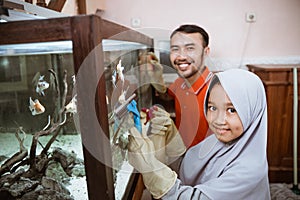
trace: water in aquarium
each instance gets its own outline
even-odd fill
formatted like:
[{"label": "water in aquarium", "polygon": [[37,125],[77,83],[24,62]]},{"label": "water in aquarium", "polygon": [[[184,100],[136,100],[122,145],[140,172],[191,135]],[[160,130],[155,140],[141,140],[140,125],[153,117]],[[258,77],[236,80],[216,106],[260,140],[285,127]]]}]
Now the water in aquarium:
[{"label": "water in aquarium", "polygon": [[[50,43],[42,43],[15,45],[4,45],[0,46],[0,151],[0,199],[7,198],[16,198],[33,199],[38,196],[45,198],[76,199],[88,199],[88,188],[87,188],[81,135],[76,125],[74,117],[77,113],[77,103],[75,85],[76,80],[74,71],[72,49],[72,42],[54,42]],[[133,169],[126,160],[126,152],[113,143],[115,132],[115,122],[113,118],[114,105],[124,91],[128,92],[128,88],[122,88],[119,93],[113,80],[118,72],[118,64],[124,71],[124,75],[128,77],[138,77],[133,67],[139,64],[137,58],[141,47],[137,45],[132,48],[132,43],[129,49],[121,49],[117,42],[112,44],[104,46],[104,61],[106,84],[106,93],[110,135],[112,143],[112,156],[115,193],[115,199],[121,199]],[[137,92],[139,109],[143,106],[151,105],[151,92],[146,95],[141,95],[144,91]]]},{"label": "water in aquarium", "polygon": [[[25,198],[29,199],[38,196],[49,198],[61,197],[61,199],[88,199],[85,175],[84,161],[82,149],[81,137],[74,124],[73,116],[76,112],[76,95],[74,95],[74,77],[73,58],[69,42],[62,45],[47,43],[37,43],[39,44],[1,46],[0,51],[0,122],[0,156],[1,162],[0,175],[1,197],[10,198]],[[17,181],[13,181],[12,177],[18,177]],[[81,181],[80,187],[75,186]]]}]

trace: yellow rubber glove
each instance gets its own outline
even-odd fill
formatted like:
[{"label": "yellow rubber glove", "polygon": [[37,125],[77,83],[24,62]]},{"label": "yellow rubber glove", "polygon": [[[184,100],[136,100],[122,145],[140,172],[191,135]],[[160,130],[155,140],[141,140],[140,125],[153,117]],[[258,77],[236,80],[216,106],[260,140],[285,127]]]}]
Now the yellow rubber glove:
[{"label": "yellow rubber glove", "polygon": [[145,186],[153,196],[155,199],[159,199],[169,191],[175,183],[178,175],[167,166],[158,160],[155,156],[155,150],[154,146],[152,142],[148,137],[144,135],[139,133],[135,127],[130,129],[128,149],[128,159],[130,164],[137,170],[142,174],[143,180]]},{"label": "yellow rubber glove", "polygon": [[146,52],[148,53],[141,54],[139,57],[139,65],[147,71],[147,74],[149,77],[150,82],[156,90],[157,92],[162,93],[166,93],[167,88],[164,81],[163,76],[163,67],[159,62],[158,58],[156,56],[153,52]]},{"label": "yellow rubber glove", "polygon": [[154,106],[150,108],[151,112],[150,126],[148,136],[153,143],[156,151],[155,153],[157,158],[162,162],[169,165],[173,161],[175,160],[186,152],[186,147],[173,121],[170,117],[170,114],[162,108],[158,106]]}]

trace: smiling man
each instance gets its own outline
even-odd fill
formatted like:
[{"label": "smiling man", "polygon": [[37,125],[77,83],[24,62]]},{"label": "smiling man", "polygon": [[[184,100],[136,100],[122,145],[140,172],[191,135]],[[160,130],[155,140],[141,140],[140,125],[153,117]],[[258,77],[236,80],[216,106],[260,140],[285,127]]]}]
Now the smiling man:
[{"label": "smiling man", "polygon": [[204,99],[207,89],[208,84],[212,75],[208,68],[205,66],[204,61],[210,50],[208,45],[209,43],[209,36],[204,29],[196,25],[187,24],[181,26],[175,30],[173,32],[170,37],[170,60],[174,68],[177,72],[179,76],[168,88],[168,94],[174,97],[175,101],[175,106],[176,118],[175,123],[180,132],[184,142],[187,147],[191,147],[197,144],[205,138],[208,133],[208,125],[205,119],[203,108]]},{"label": "smiling man", "polygon": [[[175,69],[179,76],[174,82],[170,84],[168,88],[166,86],[163,79],[163,68],[156,57],[153,57],[153,53],[142,54],[140,57],[140,70],[147,64],[147,70],[148,68],[147,74],[151,83],[161,98],[165,100],[174,99],[175,105],[175,115],[176,113],[175,123],[187,148],[194,146],[204,139],[208,134],[208,125],[205,119],[203,106],[208,84],[212,75],[212,74],[204,63],[204,62],[210,51],[208,44],[209,44],[209,36],[205,30],[197,25],[190,24],[186,24],[179,27],[173,31],[170,37],[170,60],[173,68]],[[148,66],[151,63],[151,67]]]}]

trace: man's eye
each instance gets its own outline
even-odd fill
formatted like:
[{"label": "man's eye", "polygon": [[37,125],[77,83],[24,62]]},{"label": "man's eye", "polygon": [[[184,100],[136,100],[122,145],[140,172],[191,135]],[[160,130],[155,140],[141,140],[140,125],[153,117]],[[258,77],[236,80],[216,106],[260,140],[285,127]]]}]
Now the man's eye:
[{"label": "man's eye", "polygon": [[189,51],[192,51],[196,48],[192,47],[187,47],[188,52]]},{"label": "man's eye", "polygon": [[228,108],[228,112],[231,113],[235,113],[236,111],[236,109],[234,108]]},{"label": "man's eye", "polygon": [[171,48],[171,52],[174,52],[172,53],[177,52],[178,52],[178,48]]}]

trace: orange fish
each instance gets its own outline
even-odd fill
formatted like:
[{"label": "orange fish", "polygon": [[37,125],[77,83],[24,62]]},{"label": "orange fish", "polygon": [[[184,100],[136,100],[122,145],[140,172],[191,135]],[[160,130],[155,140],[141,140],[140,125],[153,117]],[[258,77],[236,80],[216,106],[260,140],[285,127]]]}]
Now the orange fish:
[{"label": "orange fish", "polygon": [[41,114],[45,112],[45,107],[40,103],[38,99],[35,99],[34,102],[30,96],[29,101],[29,108],[32,114],[32,115],[36,115]]}]

